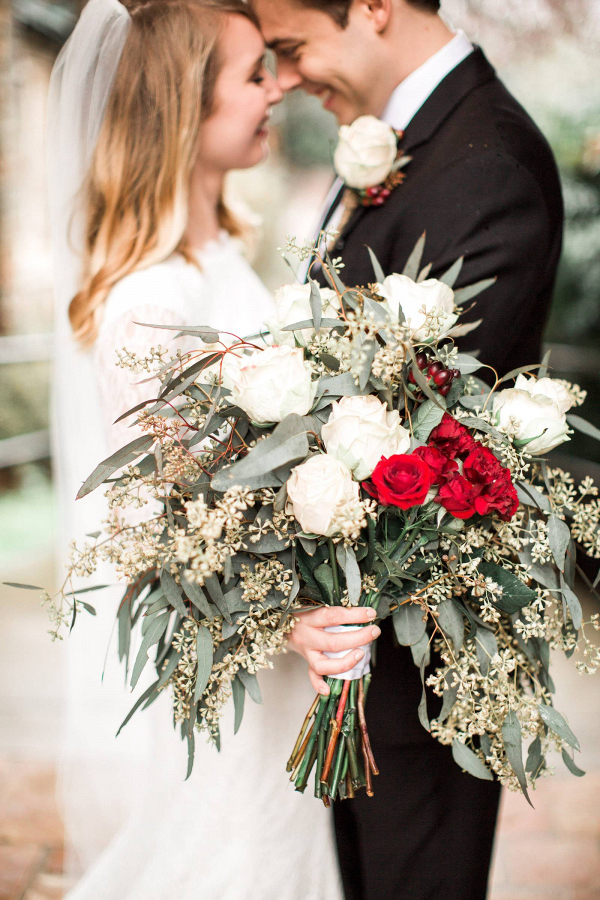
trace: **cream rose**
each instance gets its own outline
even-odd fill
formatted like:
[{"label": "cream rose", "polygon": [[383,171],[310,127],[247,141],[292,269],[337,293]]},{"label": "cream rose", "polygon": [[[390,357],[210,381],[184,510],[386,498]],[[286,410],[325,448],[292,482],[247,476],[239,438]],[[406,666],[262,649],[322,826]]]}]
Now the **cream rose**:
[{"label": "cream rose", "polygon": [[515,384],[516,389],[527,391],[532,396],[544,396],[555,402],[561,413],[566,414],[575,404],[573,397],[565,386],[557,381],[547,377],[537,379],[533,377],[529,378],[522,374],[517,377]]},{"label": "cream rose", "polygon": [[328,454],[345,463],[358,481],[362,481],[370,476],[381,458],[408,452],[410,445],[410,433],[402,427],[398,410],[389,412],[386,406],[377,397],[370,395],[346,397],[332,404],[332,411],[329,419],[322,429],[322,435]]},{"label": "cream rose", "polygon": [[496,423],[513,436],[517,446],[522,445],[528,454],[535,455],[545,454],[564,442],[570,440],[565,415],[553,400],[543,395],[532,396],[528,391],[514,388],[501,391],[495,395],[493,406]]},{"label": "cream rose", "polygon": [[[432,279],[417,283],[405,275],[393,274],[386,278],[382,284],[378,285],[378,292],[384,299],[384,306],[394,322],[398,320],[400,308],[417,341],[426,341],[443,337],[449,332],[458,319],[454,311],[454,291],[442,282]],[[435,316],[432,329],[426,324],[427,316],[431,314]]]},{"label": "cream rose", "polygon": [[[283,331],[284,327],[312,318],[312,313],[310,301],[311,289],[310,284],[290,284],[282,287],[277,291],[274,298],[275,304],[274,316],[265,323],[275,342],[281,345],[296,346],[293,332]],[[335,291],[327,288],[320,288],[323,314],[328,317],[335,317],[339,308],[339,300]],[[295,333],[302,343],[306,343],[314,333],[314,329],[309,328]]]},{"label": "cream rose", "polygon": [[306,415],[313,404],[317,383],[312,381],[310,369],[304,360],[303,350],[283,346],[275,346],[241,357],[227,356],[223,371],[223,385],[232,392],[233,402],[243,409],[253,421],[262,424],[282,421],[288,414]]},{"label": "cream rose", "polygon": [[360,116],[349,126],[342,125],[339,131],[339,140],[334,156],[334,169],[347,186],[357,189],[364,189],[382,184],[391,172],[397,155],[397,136],[390,126],[373,116]]},{"label": "cream rose", "polygon": [[334,522],[337,509],[343,502],[359,500],[359,484],[353,480],[349,469],[344,463],[327,454],[320,454],[311,457],[305,462],[293,469],[292,473],[287,483],[287,492],[293,513],[304,532],[332,537],[338,530]]}]

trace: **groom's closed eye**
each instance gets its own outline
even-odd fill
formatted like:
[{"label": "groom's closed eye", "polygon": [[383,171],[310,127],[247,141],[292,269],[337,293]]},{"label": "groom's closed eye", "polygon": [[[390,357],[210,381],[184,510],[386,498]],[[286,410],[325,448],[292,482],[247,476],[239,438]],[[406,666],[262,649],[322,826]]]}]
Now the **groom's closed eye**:
[{"label": "groom's closed eye", "polygon": [[298,54],[304,42],[292,42],[285,40],[277,40],[277,39],[269,43],[269,49],[279,58],[285,59],[289,61],[294,61],[298,58]]}]

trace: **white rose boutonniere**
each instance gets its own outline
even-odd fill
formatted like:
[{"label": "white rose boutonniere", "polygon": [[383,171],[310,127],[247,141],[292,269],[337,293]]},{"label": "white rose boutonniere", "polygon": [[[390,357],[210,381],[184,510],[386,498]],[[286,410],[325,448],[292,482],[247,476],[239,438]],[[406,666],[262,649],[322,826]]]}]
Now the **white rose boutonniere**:
[{"label": "white rose boutonniere", "polygon": [[399,159],[399,143],[403,132],[397,132],[389,125],[373,116],[361,116],[348,126],[341,126],[339,133],[339,140],[334,156],[334,169],[346,185],[357,193],[362,204],[367,206],[383,204],[395,186],[401,182],[404,176],[399,171],[400,167],[410,160],[406,157]]}]

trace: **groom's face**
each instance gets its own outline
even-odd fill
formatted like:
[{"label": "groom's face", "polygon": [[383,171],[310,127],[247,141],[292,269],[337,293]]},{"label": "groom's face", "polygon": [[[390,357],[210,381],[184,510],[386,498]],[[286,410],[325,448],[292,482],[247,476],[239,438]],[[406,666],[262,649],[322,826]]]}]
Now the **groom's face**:
[{"label": "groom's face", "polygon": [[277,58],[278,70],[277,76],[280,87],[286,92],[300,88],[319,99],[325,108],[335,114],[341,124],[349,124],[360,115],[381,112],[370,108],[373,101],[368,86],[373,84],[373,42],[375,36],[367,18],[361,16],[360,3],[345,29],[338,25],[331,16],[321,11],[304,6],[296,0],[252,0],[252,5],[258,15],[267,46],[273,50]]}]

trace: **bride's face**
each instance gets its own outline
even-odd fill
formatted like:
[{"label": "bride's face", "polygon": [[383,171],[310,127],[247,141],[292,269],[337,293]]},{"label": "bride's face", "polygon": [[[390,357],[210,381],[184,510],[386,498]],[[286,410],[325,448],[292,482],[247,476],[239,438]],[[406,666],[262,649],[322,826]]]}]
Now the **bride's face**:
[{"label": "bride's face", "polygon": [[265,48],[262,36],[251,21],[240,15],[230,15],[219,42],[220,70],[215,87],[212,111],[202,124],[199,141],[198,164],[219,171],[248,168],[262,161],[268,153],[268,124],[271,107],[282,100],[282,92],[276,81],[265,66]]}]

